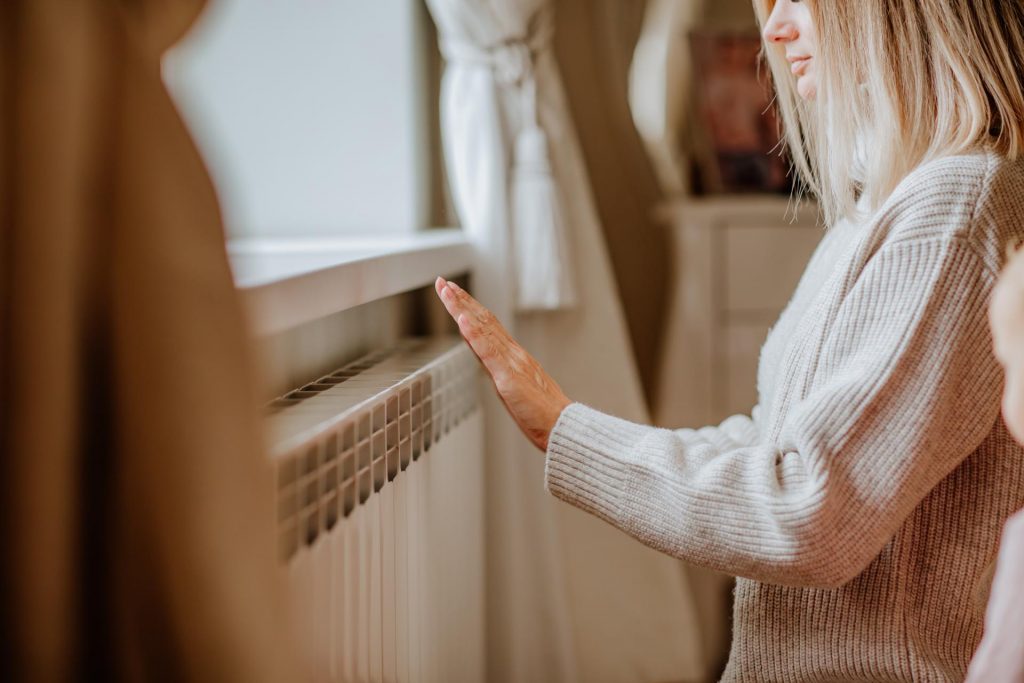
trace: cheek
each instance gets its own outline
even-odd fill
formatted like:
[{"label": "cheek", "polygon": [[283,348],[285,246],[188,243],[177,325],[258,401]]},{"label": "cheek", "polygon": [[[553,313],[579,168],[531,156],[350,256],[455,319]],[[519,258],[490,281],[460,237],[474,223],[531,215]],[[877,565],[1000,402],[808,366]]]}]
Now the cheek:
[{"label": "cheek", "polygon": [[795,16],[794,21],[801,38],[800,40],[803,51],[813,57],[818,57],[818,46],[816,26],[811,15],[810,8],[806,3],[800,3]]}]

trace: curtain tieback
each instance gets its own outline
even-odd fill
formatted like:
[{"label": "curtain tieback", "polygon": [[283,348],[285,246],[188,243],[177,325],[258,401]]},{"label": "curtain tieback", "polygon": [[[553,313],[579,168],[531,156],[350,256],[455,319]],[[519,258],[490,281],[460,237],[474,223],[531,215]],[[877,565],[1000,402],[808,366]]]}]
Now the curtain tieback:
[{"label": "curtain tieback", "polygon": [[441,41],[442,52],[449,63],[485,65],[491,67],[497,87],[516,90],[521,111],[521,123],[515,142],[510,182],[510,223],[512,230],[516,284],[516,309],[520,312],[563,309],[574,306],[577,300],[569,252],[567,229],[561,193],[551,162],[549,139],[539,122],[535,68],[540,54],[550,49],[554,26],[551,8],[547,5],[531,18],[528,35],[509,39],[489,47],[445,39]]}]

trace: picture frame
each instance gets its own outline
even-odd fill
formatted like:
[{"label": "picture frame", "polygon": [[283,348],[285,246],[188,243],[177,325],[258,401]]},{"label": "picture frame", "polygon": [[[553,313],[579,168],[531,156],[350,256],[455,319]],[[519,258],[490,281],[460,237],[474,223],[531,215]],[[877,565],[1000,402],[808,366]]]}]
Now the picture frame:
[{"label": "picture frame", "polygon": [[699,30],[690,32],[689,41],[693,72],[694,117],[693,146],[697,194],[788,193],[792,188],[787,157],[780,153],[781,128],[773,103],[773,94],[761,51],[761,39],[756,33]]}]

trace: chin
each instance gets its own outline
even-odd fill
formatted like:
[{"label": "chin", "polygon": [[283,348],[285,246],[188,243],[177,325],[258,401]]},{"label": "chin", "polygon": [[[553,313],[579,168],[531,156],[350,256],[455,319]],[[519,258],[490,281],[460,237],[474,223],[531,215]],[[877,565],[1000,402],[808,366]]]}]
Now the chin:
[{"label": "chin", "polygon": [[813,101],[816,96],[816,83],[802,79],[796,85],[797,92],[801,98],[807,101]]}]

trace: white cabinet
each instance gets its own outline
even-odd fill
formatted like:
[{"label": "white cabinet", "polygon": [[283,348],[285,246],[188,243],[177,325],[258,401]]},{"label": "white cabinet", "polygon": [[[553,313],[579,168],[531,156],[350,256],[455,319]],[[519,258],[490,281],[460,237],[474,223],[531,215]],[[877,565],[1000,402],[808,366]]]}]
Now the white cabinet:
[{"label": "white cabinet", "polygon": [[815,205],[803,204],[795,218],[787,197],[727,197],[679,200],[666,205],[659,212],[671,231],[674,248],[674,276],[655,407],[656,423],[669,427],[696,427],[716,423],[730,415],[749,412],[756,402],[756,370],[761,345],[796,285],[804,267],[822,235]]}]

